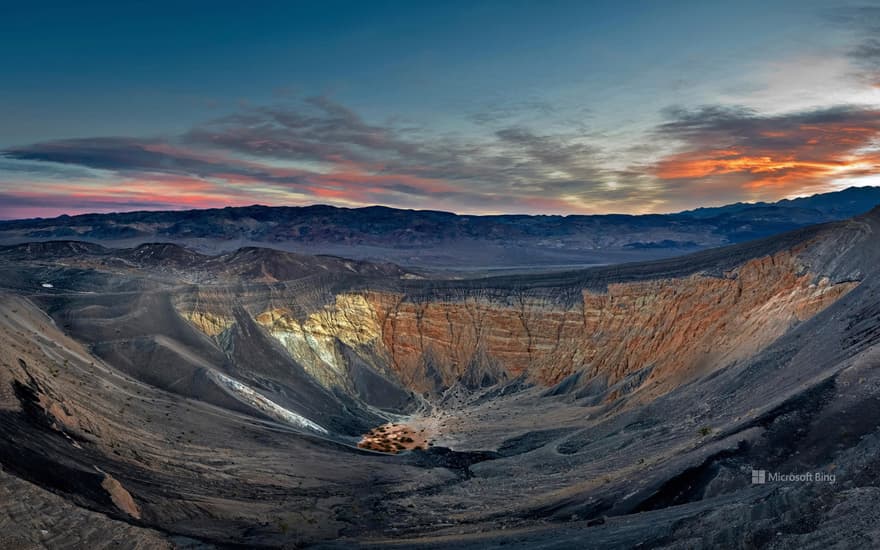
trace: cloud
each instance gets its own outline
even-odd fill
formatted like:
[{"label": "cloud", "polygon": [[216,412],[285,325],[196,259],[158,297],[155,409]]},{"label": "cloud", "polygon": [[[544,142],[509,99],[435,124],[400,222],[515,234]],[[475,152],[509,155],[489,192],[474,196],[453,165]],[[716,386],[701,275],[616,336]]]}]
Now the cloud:
[{"label": "cloud", "polygon": [[708,190],[715,193],[739,194],[754,198],[776,198],[781,195],[827,189],[837,180],[880,173],[880,110],[846,106],[769,116],[764,116],[747,108],[710,106],[695,110],[667,109],[667,120],[656,129],[658,139],[675,140],[683,145],[679,151],[661,158],[651,169],[654,175],[669,185],[670,190],[685,193]]},{"label": "cloud", "polygon": [[[267,205],[325,203],[351,206],[375,204],[467,212],[582,213],[671,211],[700,205],[755,199],[772,200],[828,187],[836,179],[876,174],[880,113],[866,108],[842,107],[769,115],[742,107],[714,106],[693,109],[669,108],[663,113],[664,121],[649,134],[650,143],[631,143],[619,151],[604,150],[596,136],[575,127],[538,126],[500,116],[477,133],[440,133],[391,120],[375,123],[325,96],[272,106],[242,106],[238,112],[200,124],[181,135],[164,138],[100,137],[49,141],[8,148],[0,153],[0,167],[21,164],[11,183],[0,181],[0,192],[32,201],[38,195],[69,198],[78,209],[110,200],[110,209],[127,202],[134,206],[154,204],[170,208],[262,203]],[[35,171],[27,195],[21,195],[21,178],[42,165],[54,173]],[[84,172],[61,180],[59,169]],[[622,162],[642,158],[657,160]]]},{"label": "cloud", "polygon": [[120,172],[144,172],[178,174],[183,173],[203,176],[215,173],[222,167],[222,163],[182,151],[175,151],[165,143],[157,140],[146,140],[124,137],[99,137],[91,138],[59,140],[6,149],[2,154],[9,159],[27,161],[39,161],[78,166],[101,170],[110,170]]},{"label": "cloud", "polygon": [[380,124],[368,122],[349,108],[323,96],[284,105],[243,107],[239,112],[201,124],[182,135],[169,139],[143,139],[128,137],[101,137],[50,141],[6,149],[2,154],[9,161],[43,162],[105,171],[108,176],[144,180],[163,175],[202,179],[220,191],[223,185],[237,193],[250,193],[255,202],[324,200],[349,205],[378,203],[471,211],[488,208],[511,211],[534,211],[540,205],[552,205],[555,211],[580,211],[576,202],[602,188],[601,152],[576,131],[539,132],[522,125],[508,125],[480,135],[438,134],[392,122]]},{"label": "cloud", "polygon": [[75,166],[60,164],[47,163],[42,161],[26,162],[6,159],[0,155],[0,174],[6,174],[18,177],[31,178],[35,176],[57,179],[86,178],[94,175],[90,170]]},{"label": "cloud", "polygon": [[467,115],[468,120],[478,125],[487,126],[506,125],[524,118],[529,119],[537,117],[543,121],[558,114],[559,109],[549,102],[536,98],[520,101],[496,101],[485,105],[480,109]]},{"label": "cloud", "polygon": [[123,201],[113,199],[102,195],[94,197],[84,197],[72,201],[70,197],[42,193],[0,192],[0,219],[18,219],[22,218],[55,216],[65,214],[123,211],[136,209],[151,210],[166,209],[179,205],[170,205],[166,202],[158,201],[136,201],[126,197]]},{"label": "cloud", "polygon": [[829,11],[827,15],[830,21],[843,27],[853,36],[854,41],[848,52],[849,57],[854,60],[862,71],[861,79],[876,87],[880,87],[880,33],[880,7],[874,6],[850,6]]},{"label": "cloud", "polygon": [[9,219],[97,212],[112,212],[136,210],[155,210],[220,207],[231,205],[242,206],[254,203],[246,196],[239,196],[200,180],[177,177],[170,177],[165,179],[127,180],[109,185],[93,182],[43,183],[39,185],[32,185],[25,189],[20,187],[6,188],[0,182],[0,219]]},{"label": "cloud", "polygon": [[369,124],[351,110],[325,97],[307,98],[298,108],[280,107],[256,107],[237,114],[217,119],[196,127],[183,137],[183,141],[190,144],[222,148],[260,157],[331,162],[339,161],[362,162],[377,158],[377,153],[387,154],[410,155],[417,153],[417,144],[399,138],[393,128]]},{"label": "cloud", "polygon": [[522,125],[501,127],[488,134],[475,136],[433,134],[417,129],[367,123],[354,112],[324,97],[307,99],[305,105],[254,109],[249,112],[203,125],[186,135],[187,142],[275,160],[312,162],[330,166],[342,166],[378,176],[402,175],[427,180],[458,186],[460,192],[477,195],[542,193],[573,190],[589,191],[601,178],[599,149],[587,144],[584,136],[576,131],[540,133]]}]

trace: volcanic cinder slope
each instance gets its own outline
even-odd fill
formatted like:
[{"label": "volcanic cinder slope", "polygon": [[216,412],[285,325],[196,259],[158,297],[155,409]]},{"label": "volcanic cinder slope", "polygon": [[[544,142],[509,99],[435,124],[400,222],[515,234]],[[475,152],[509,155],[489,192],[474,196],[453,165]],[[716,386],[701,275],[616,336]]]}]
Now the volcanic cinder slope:
[{"label": "volcanic cinder slope", "polygon": [[[0,496],[15,503],[2,508],[0,526],[9,540],[60,547],[107,546],[174,547],[396,546],[405,547],[753,547],[868,546],[880,544],[880,521],[872,505],[879,495],[880,333],[880,209],[862,217],[672,259],[575,271],[474,279],[430,279],[395,266],[250,248],[210,257],[165,243],[118,250],[72,240],[23,244],[0,249]],[[818,482],[752,484],[752,471],[823,474]],[[378,439],[411,437],[420,447],[363,444],[365,434]]]}]

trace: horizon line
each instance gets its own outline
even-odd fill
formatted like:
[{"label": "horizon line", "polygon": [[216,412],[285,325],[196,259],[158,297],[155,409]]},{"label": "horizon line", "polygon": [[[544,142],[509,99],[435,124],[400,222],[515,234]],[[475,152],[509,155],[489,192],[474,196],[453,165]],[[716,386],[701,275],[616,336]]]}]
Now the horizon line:
[{"label": "horizon line", "polygon": [[840,193],[857,189],[869,189],[880,190],[880,186],[867,185],[869,186],[851,186],[837,190],[785,198],[773,202],[761,201],[741,201],[714,206],[700,206],[683,210],[653,213],[631,213],[611,212],[587,214],[521,213],[516,212],[475,214],[425,208],[403,208],[379,204],[359,206],[340,206],[324,203],[315,203],[303,205],[269,205],[257,203],[245,205],[204,208],[189,208],[139,209],[102,212],[88,212],[76,214],[60,214],[52,217],[0,218],[0,222],[19,222],[83,217],[88,216],[107,216],[129,214],[147,214],[169,212],[192,212],[235,209],[260,208],[297,208],[301,209],[322,207],[340,210],[364,210],[378,208],[410,212],[427,212],[454,215],[460,217],[497,217],[510,216],[533,217],[559,217],[563,218],[576,217],[625,216],[633,217],[662,216],[681,214],[709,209],[723,208],[740,205],[770,205],[815,197]]}]

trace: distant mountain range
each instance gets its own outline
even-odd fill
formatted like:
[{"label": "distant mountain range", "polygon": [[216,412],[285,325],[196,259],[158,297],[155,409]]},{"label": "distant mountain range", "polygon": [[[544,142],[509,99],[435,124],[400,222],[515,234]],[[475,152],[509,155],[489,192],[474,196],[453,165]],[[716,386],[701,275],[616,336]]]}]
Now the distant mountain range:
[{"label": "distant mountain range", "polygon": [[686,211],[681,213],[700,218],[709,218],[719,215],[746,212],[774,207],[811,212],[816,212],[839,219],[843,219],[866,212],[880,201],[880,187],[850,187],[845,190],[791,199],[785,199],[772,203],[763,202],[751,203],[736,203],[720,207],[702,208]]},{"label": "distant mountain range", "polygon": [[808,225],[845,219],[868,211],[880,202],[880,187],[862,187],[771,203],[742,203],[661,215],[460,215],[438,211],[397,209],[378,206],[352,209],[321,205],[302,207],[276,207],[256,206],[180,211],[147,211],[69,216],[0,222],[0,245],[61,239],[99,242],[109,246],[133,246],[149,242],[174,242],[204,253],[226,252],[245,246],[260,246],[301,253],[338,255],[351,258],[390,261],[409,266],[457,270],[554,268],[652,259],[774,235]]}]

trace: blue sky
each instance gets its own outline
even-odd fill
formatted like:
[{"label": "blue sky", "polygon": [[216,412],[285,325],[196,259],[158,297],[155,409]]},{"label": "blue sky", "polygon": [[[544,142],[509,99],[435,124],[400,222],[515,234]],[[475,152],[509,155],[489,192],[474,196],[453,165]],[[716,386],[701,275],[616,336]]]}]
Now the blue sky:
[{"label": "blue sky", "polygon": [[880,3],[818,2],[508,2],[92,2],[5,6],[0,28],[0,218],[47,216],[67,213],[253,204],[372,204],[481,213],[498,212],[562,213],[659,212],[744,200],[768,200],[879,182],[880,78]]}]

